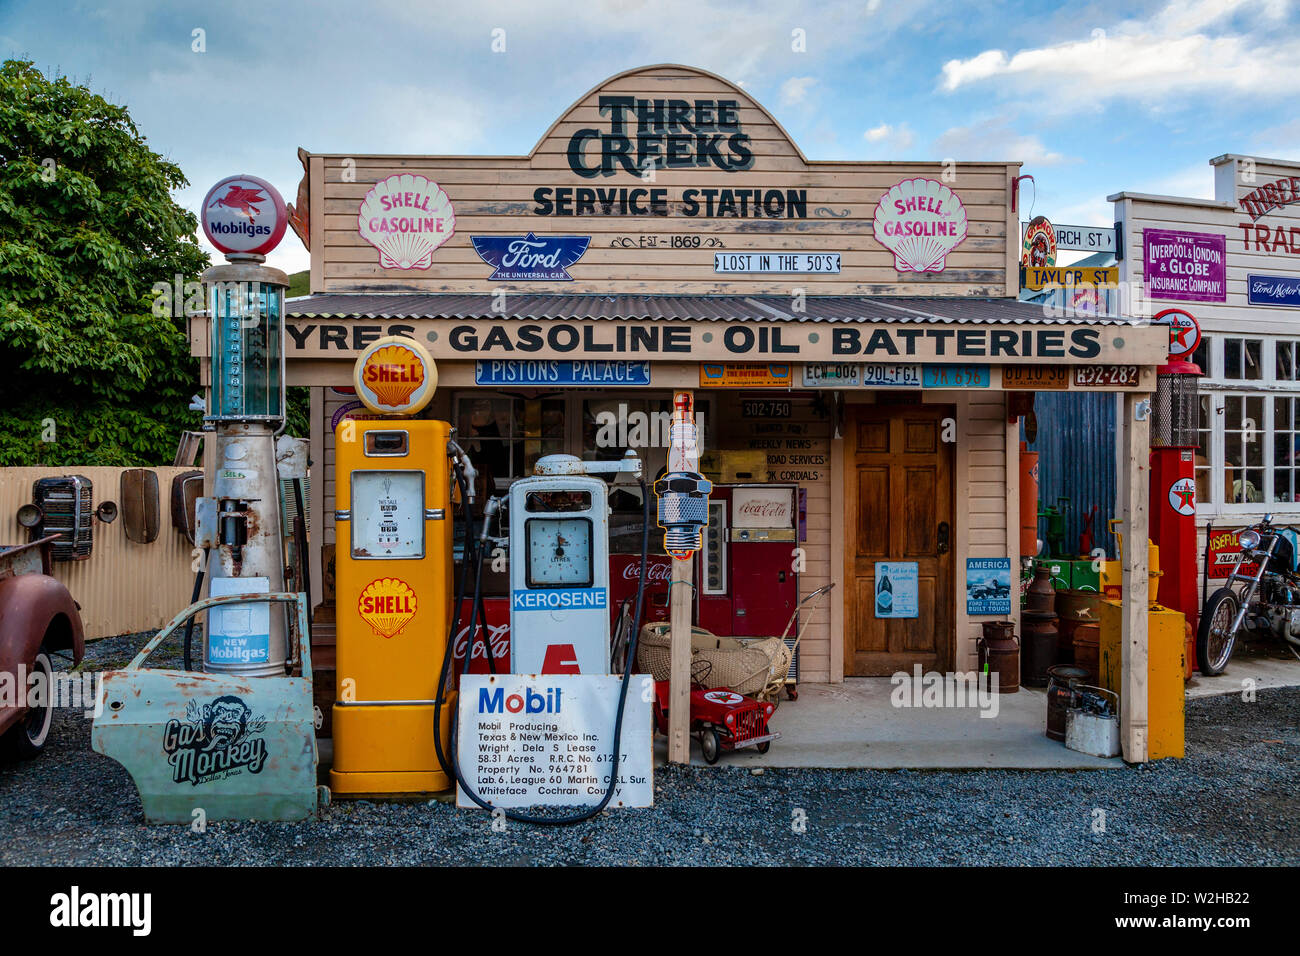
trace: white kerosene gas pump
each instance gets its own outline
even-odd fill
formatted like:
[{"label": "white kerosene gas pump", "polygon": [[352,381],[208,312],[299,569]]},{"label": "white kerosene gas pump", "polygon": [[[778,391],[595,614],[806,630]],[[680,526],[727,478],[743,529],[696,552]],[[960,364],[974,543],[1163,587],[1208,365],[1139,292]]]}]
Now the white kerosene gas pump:
[{"label": "white kerosene gas pump", "polygon": [[510,621],[511,671],[520,674],[610,674],[611,659],[609,604],[609,486],[595,474],[628,474],[640,478],[642,463],[630,450],[620,461],[585,461],[570,455],[550,455],[537,460],[533,476],[515,481],[509,489]]}]

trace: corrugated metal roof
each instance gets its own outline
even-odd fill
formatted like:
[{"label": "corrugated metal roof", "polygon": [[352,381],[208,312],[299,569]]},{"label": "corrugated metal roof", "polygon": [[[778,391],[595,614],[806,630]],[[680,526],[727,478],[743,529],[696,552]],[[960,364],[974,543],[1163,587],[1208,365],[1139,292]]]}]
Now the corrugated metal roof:
[{"label": "corrugated metal roof", "polygon": [[510,318],[524,320],[560,319],[669,320],[933,323],[987,324],[1085,324],[1126,325],[1138,320],[1110,317],[1047,315],[1040,305],[999,298],[809,296],[802,299],[803,311],[796,311],[792,296],[691,295],[510,294],[506,297],[504,314],[493,306],[500,300],[492,295],[369,293],[326,293],[286,301],[287,316],[301,318],[415,319],[420,318],[482,319]]}]

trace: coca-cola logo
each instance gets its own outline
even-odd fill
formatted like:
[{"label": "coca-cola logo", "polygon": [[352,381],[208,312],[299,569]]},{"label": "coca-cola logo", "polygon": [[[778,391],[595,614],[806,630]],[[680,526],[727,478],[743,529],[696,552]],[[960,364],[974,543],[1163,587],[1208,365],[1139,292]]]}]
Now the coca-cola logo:
[{"label": "coca-cola logo", "polygon": [[[647,583],[671,583],[672,568],[670,563],[660,563],[656,562],[650,564],[646,574]],[[641,567],[639,562],[633,562],[623,567],[622,578],[627,581],[639,580],[641,573]]]},{"label": "coca-cola logo", "polygon": [[789,504],[785,501],[763,501],[755,499],[747,502],[739,507],[738,512],[743,515],[761,517],[771,517],[786,518],[789,513]]},{"label": "coca-cola logo", "polygon": [[[486,633],[486,637],[491,646],[493,656],[496,661],[504,661],[510,654],[509,623],[495,625],[479,625]],[[467,623],[457,634],[453,649],[454,659],[458,661],[463,660],[469,639],[470,628]],[[483,659],[486,652],[483,640],[477,636],[473,643],[473,649],[470,660]]]}]

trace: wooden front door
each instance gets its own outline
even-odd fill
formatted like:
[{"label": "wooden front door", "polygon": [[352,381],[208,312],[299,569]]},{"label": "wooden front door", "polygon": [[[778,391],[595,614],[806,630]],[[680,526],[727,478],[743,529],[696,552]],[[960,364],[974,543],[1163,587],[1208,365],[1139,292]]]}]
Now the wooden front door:
[{"label": "wooden front door", "polygon": [[[953,441],[944,441],[946,427],[950,439],[955,410],[950,406],[921,405],[911,406],[847,405],[845,515],[845,674],[849,676],[886,676],[919,663],[924,670],[947,670],[952,667],[954,560]],[[876,567],[878,562],[916,563],[918,592],[917,617],[882,617],[877,614],[878,598],[886,607],[894,598],[877,596]]]}]

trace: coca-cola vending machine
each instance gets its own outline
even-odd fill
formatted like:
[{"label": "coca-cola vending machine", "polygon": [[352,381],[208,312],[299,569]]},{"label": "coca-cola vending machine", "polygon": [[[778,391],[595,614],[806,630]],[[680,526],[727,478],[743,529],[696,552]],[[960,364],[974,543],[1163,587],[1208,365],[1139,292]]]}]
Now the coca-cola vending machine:
[{"label": "coca-cola vending machine", "polygon": [[[671,580],[672,560],[669,556],[650,554],[648,558],[648,568],[643,605],[642,624],[669,620],[668,598]],[[634,611],[636,594],[640,579],[641,563],[640,554],[610,554],[610,602],[611,628],[617,619],[625,601],[629,603],[629,608]]]},{"label": "coca-cola vending machine", "polygon": [[[765,637],[781,635],[799,599],[795,550],[798,546],[798,486],[774,484],[741,484],[737,485],[715,485],[709,504],[709,521],[705,529],[703,546],[697,557],[697,621],[700,626],[719,635]],[[790,678],[794,678],[797,661],[792,666]],[[793,631],[787,642],[793,644]]]}]

